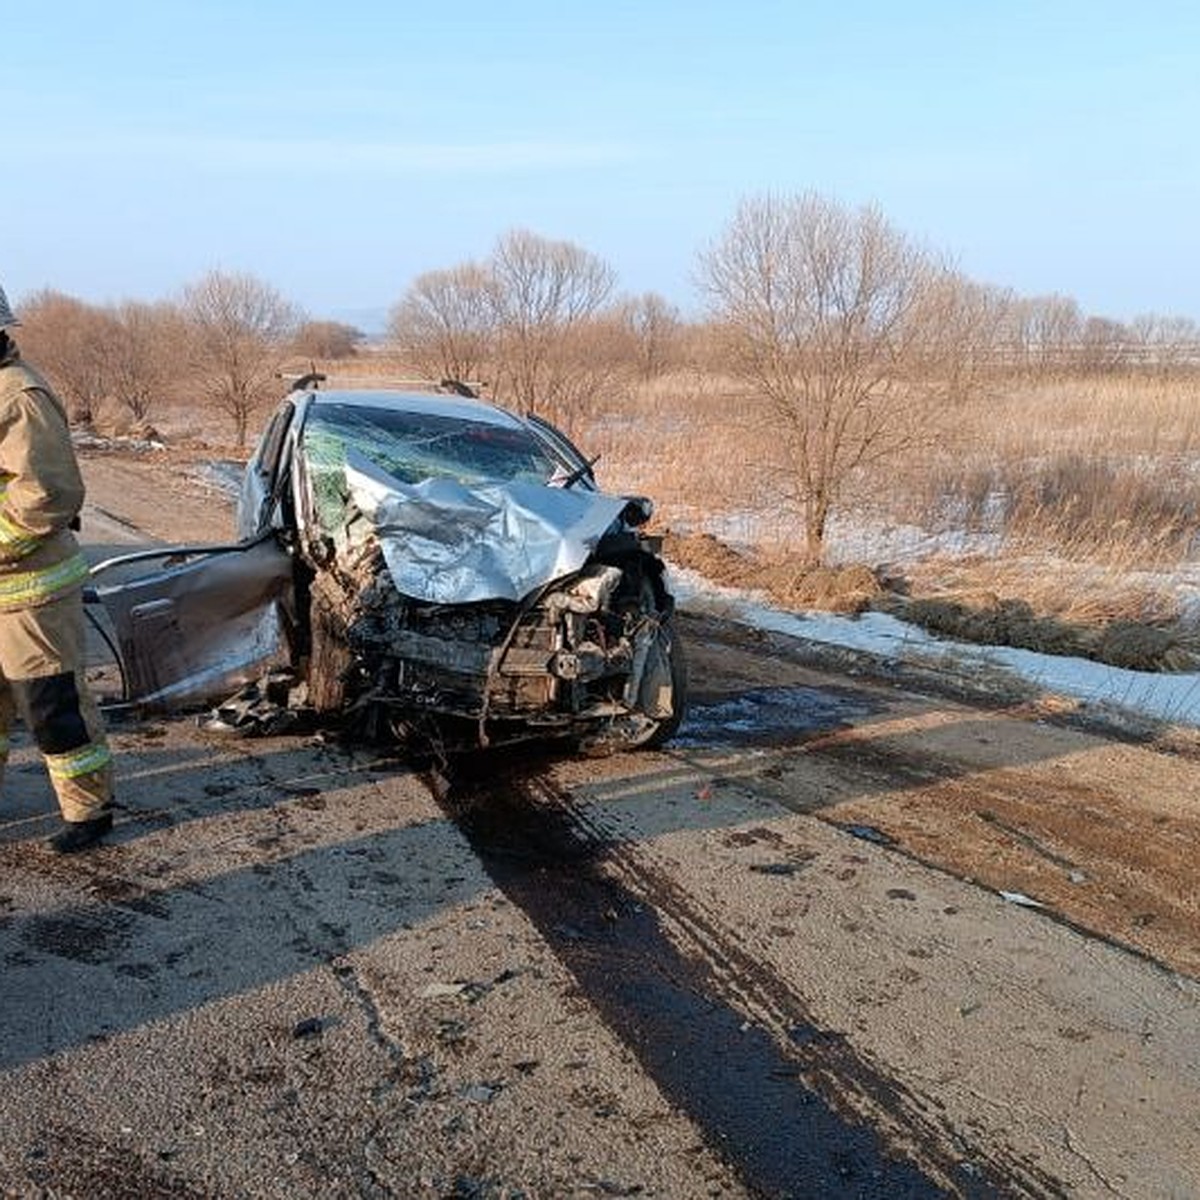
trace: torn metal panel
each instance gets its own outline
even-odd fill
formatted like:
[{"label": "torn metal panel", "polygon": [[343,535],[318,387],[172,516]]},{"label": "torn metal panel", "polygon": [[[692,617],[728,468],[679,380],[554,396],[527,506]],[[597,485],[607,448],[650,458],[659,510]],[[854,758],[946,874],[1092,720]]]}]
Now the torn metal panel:
[{"label": "torn metal panel", "polygon": [[354,450],[348,450],[345,473],[351,501],[370,523],[398,592],[419,600],[442,604],[462,604],[496,599],[519,600],[541,586],[578,570],[585,564],[603,535],[618,519],[629,501],[586,490],[576,491],[523,481],[470,486],[449,478],[427,479],[412,485],[400,483]]}]

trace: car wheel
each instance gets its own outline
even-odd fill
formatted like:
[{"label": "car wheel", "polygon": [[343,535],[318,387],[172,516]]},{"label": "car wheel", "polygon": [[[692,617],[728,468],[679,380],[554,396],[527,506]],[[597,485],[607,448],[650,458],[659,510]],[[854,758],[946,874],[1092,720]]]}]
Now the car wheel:
[{"label": "car wheel", "polygon": [[578,751],[588,757],[602,757],[630,750],[653,749],[662,746],[678,731],[686,712],[688,684],[686,662],[682,647],[669,621],[660,626],[650,651],[652,657],[644,674],[638,700],[639,707],[626,715],[599,724],[590,731],[576,736],[575,744]]}]

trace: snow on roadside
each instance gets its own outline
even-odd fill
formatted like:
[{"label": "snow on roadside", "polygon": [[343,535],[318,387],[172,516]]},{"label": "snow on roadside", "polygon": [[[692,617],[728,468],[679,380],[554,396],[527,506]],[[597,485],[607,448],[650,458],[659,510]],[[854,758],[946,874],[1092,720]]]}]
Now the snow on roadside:
[{"label": "snow on roadside", "polygon": [[216,491],[233,501],[239,497],[246,464],[237,461],[225,460],[211,460],[197,465],[193,471],[193,477],[204,486]]},{"label": "snow on roadside", "polygon": [[979,645],[935,637],[924,630],[886,614],[870,612],[852,618],[819,612],[792,613],[769,607],[759,592],[716,586],[695,572],[671,565],[671,585],[679,602],[694,611],[707,611],[754,627],[819,643],[835,645],[902,662],[933,664],[969,675],[983,668],[999,669],[1052,695],[1065,697],[1085,705],[1114,708],[1157,720],[1200,727],[1200,673],[1162,674],[1123,669],[1084,659],[1049,655],[1011,647]]}]

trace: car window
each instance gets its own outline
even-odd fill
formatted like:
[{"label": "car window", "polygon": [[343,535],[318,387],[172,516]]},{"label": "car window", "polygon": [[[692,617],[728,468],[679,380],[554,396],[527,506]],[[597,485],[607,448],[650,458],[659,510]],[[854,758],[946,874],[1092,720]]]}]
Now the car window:
[{"label": "car window", "polygon": [[433,478],[451,478],[467,486],[522,480],[546,482],[560,465],[545,446],[526,429],[452,416],[394,411],[355,405],[321,404],[310,411],[304,430],[303,445],[313,499],[320,522],[327,526],[338,523],[346,500],[344,469],[347,449],[356,450],[400,482],[411,485]]},{"label": "car window", "polygon": [[561,460],[561,464],[565,471],[591,482],[595,478],[591,468],[593,460],[589,460],[560,429],[543,418],[530,412],[525,419],[535,434],[545,442],[551,454]]}]

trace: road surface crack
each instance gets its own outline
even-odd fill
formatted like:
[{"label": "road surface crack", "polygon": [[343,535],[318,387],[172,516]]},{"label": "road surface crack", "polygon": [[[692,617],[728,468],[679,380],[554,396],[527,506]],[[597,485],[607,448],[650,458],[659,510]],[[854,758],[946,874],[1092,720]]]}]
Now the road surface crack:
[{"label": "road surface crack", "polygon": [[389,1079],[377,1089],[377,1095],[387,1091],[394,1085],[395,1077],[405,1065],[406,1058],[403,1046],[386,1032],[379,1008],[369,987],[365,984],[353,963],[344,957],[337,957],[330,960],[330,967],[336,980],[343,990],[362,1012],[365,1020],[367,1036],[387,1056],[394,1069]]},{"label": "road surface crack", "polygon": [[1116,1187],[1087,1154],[1075,1143],[1075,1139],[1069,1127],[1063,1126],[1063,1144],[1067,1150],[1079,1160],[1105,1189],[1109,1193],[1115,1196],[1127,1197],[1127,1193]]}]

